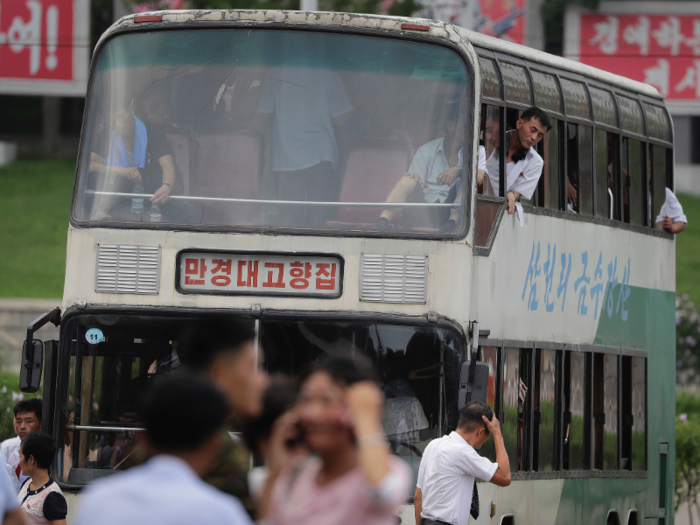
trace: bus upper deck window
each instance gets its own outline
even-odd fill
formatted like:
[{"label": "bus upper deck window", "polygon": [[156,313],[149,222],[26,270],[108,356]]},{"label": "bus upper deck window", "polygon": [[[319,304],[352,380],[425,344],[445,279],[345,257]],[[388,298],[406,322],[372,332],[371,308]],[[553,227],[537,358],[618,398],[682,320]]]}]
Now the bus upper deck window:
[{"label": "bus upper deck window", "polygon": [[622,146],[621,163],[623,206],[623,216],[624,222],[640,226],[644,225],[644,195],[643,180],[642,143],[637,140],[622,138]]},{"label": "bus upper deck window", "polygon": [[506,100],[512,102],[516,102],[527,105],[531,105],[531,95],[530,82],[526,71],[524,67],[501,61],[499,64],[501,68],[505,90]]},{"label": "bus upper deck window", "polygon": [[[448,217],[455,216],[450,231],[463,230],[468,224],[463,202],[470,180],[465,164],[475,157],[467,144],[469,115],[474,111],[466,103],[472,86],[461,56],[446,47],[397,39],[306,31],[231,29],[217,31],[185,29],[158,33],[131,33],[114,37],[101,49],[95,70],[79,172],[78,194],[72,216],[78,221],[94,224],[162,223],[240,227],[290,228],[363,232],[380,229],[382,211],[393,216],[389,230],[426,235],[444,232]],[[408,172],[415,172],[422,182],[396,202],[392,191]],[[445,169],[452,169],[450,182],[436,180]],[[406,199],[412,206],[400,207]]]},{"label": "bus upper deck window", "polygon": [[581,83],[562,78],[560,80],[566,106],[566,111],[567,115],[583,118],[590,118],[590,114],[588,96],[585,86]]},{"label": "bus upper deck window", "polygon": [[665,192],[667,185],[668,157],[670,150],[662,146],[654,145],[650,145],[649,149],[650,153],[650,164],[652,173],[650,180],[650,191],[652,199],[652,212],[648,219],[652,227],[656,226],[656,220],[659,215],[665,199]]},{"label": "bus upper deck window", "polygon": [[501,98],[500,89],[500,78],[494,61],[483,57],[479,57],[479,63],[481,68],[482,82],[482,96],[496,99]]},{"label": "bus upper deck window", "polygon": [[540,72],[541,71],[531,70],[535,92],[536,103],[538,107],[555,112],[562,113],[560,91],[556,78],[552,75]]},{"label": "bus upper deck window", "polygon": [[561,184],[560,180],[561,166],[561,136],[562,122],[558,119],[552,118],[552,127],[538,146],[544,161],[543,175],[539,181],[538,192],[539,196],[538,205],[557,210],[561,209],[560,200]]}]

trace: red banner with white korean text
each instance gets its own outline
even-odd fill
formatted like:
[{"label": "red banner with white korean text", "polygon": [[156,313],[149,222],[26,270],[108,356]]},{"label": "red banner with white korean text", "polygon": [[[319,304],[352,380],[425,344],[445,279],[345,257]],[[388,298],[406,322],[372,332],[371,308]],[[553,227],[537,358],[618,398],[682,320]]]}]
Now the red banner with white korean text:
[{"label": "red banner with white korean text", "polygon": [[85,0],[0,0],[0,93],[37,94],[79,94],[84,91],[87,79],[87,65],[89,54],[89,2]]},{"label": "red banner with white korean text", "polygon": [[475,0],[473,25],[475,30],[484,34],[520,44],[525,44],[525,0]]},{"label": "red banner with white korean text", "polygon": [[602,14],[582,13],[580,17],[578,54],[581,62],[654,86],[662,95],[672,100],[700,100],[700,15],[666,14]]}]

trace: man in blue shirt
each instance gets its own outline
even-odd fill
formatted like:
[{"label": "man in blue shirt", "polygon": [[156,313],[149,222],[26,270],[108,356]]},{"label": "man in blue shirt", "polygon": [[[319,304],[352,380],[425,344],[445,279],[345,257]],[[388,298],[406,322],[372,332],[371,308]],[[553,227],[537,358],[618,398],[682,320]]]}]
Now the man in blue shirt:
[{"label": "man in blue shirt", "polygon": [[166,379],[143,397],[138,417],[145,427],[145,442],[153,457],[146,464],[98,481],[86,489],[75,520],[76,525],[190,525],[194,523],[225,525],[252,525],[250,518],[238,500],[217,490],[200,479],[210,468],[218,454],[221,444],[223,424],[229,411],[224,396],[207,381],[189,374],[177,374]]}]

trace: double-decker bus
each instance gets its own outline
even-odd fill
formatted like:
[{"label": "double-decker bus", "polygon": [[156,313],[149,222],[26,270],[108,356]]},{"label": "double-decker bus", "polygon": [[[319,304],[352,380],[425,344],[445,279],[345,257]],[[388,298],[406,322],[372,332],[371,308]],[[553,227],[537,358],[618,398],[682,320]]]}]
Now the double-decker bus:
[{"label": "double-decker bus", "polygon": [[[64,296],[60,310],[30,326],[29,337],[48,319],[60,323],[60,341],[46,342],[44,356],[44,426],[57,440],[59,452],[53,473],[71,502],[84,484],[121,469],[140,429],[134,415],[134,403],[151,379],[178,366],[177,343],[188,320],[222,311],[255,323],[261,367],[293,376],[322,356],[348,352],[376,371],[386,398],[384,427],[393,451],[417,472],[425,445],[455,428],[471,350],[488,366],[487,398],[501,421],[514,479],[508,488],[480,485],[481,524],[673,524],[675,361],[675,246],[673,236],[654,227],[667,187],[673,188],[673,131],[663,100],[653,88],[587,66],[431,20],[336,13],[289,11],[176,11],[123,17],[102,36],[93,58],[69,225]],[[479,147],[504,170],[506,133],[530,105],[544,109],[554,124],[537,147],[545,163],[537,188],[520,215],[507,213],[503,182],[476,186]],[[428,199],[419,190],[404,202],[384,202],[413,164],[416,151],[448,134],[462,151],[446,160],[460,171],[451,198]],[[29,343],[23,375],[34,388],[39,380],[41,345]],[[411,493],[407,495],[401,523],[414,524]],[[494,456],[488,442],[480,453]]]}]

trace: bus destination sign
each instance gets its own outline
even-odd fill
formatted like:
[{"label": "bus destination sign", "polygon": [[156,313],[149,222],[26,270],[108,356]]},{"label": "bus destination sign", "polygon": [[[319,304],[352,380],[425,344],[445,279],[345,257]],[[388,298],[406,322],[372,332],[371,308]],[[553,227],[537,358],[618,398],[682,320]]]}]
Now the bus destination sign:
[{"label": "bus destination sign", "polygon": [[310,296],[333,298],[341,295],[343,266],[341,257],[334,255],[294,254],[236,252],[183,252],[179,254],[178,275],[178,290],[182,293],[195,293],[233,295],[265,295]]}]

